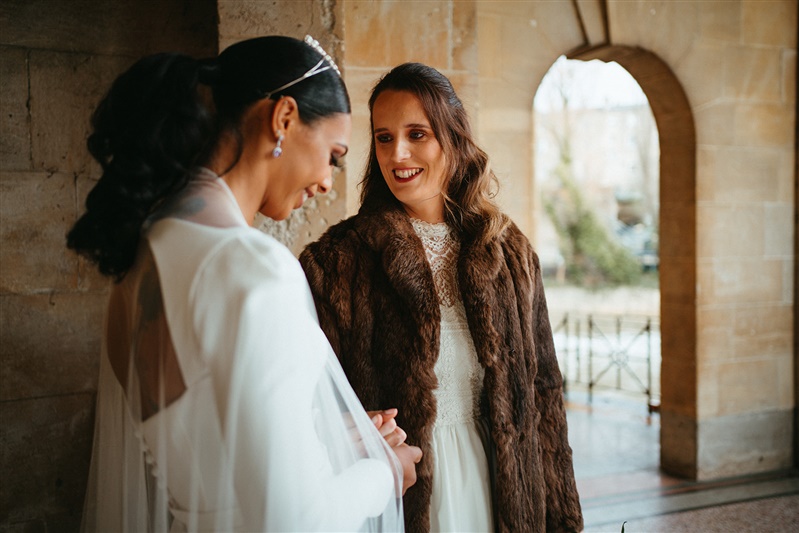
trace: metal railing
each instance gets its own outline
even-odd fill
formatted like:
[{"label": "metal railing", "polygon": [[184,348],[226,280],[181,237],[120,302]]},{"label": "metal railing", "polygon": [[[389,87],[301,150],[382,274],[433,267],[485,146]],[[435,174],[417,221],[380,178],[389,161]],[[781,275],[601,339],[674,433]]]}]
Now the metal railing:
[{"label": "metal railing", "polygon": [[659,321],[657,317],[627,315],[589,314],[582,316],[565,313],[561,320],[553,324],[553,334],[562,375],[564,391],[568,391],[571,382],[587,386],[589,402],[593,401],[594,389],[611,389],[645,395],[649,413],[657,411],[659,404],[660,344]]}]

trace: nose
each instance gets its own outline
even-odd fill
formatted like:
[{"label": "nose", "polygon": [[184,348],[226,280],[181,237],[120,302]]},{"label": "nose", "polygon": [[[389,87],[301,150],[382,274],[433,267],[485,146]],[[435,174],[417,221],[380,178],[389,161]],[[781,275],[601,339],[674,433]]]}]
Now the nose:
[{"label": "nose", "polygon": [[392,152],[392,159],[396,162],[401,162],[410,157],[410,152],[409,147],[407,142],[402,139],[399,139],[395,141]]},{"label": "nose", "polygon": [[330,171],[318,184],[317,192],[323,194],[327,194],[332,189],[333,183],[333,178],[332,174],[333,170],[331,167]]}]

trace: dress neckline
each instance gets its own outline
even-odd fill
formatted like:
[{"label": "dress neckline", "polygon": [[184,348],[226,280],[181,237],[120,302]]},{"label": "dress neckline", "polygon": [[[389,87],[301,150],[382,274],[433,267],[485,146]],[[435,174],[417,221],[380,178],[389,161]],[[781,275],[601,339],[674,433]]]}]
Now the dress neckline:
[{"label": "dress neckline", "polygon": [[432,223],[411,217],[410,220],[414,230],[418,233],[434,236],[443,236],[451,233],[451,227],[445,222]]}]

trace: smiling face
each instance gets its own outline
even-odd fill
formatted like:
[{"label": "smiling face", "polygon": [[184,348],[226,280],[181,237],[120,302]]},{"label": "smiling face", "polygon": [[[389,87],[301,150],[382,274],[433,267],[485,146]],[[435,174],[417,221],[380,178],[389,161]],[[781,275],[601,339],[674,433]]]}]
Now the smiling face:
[{"label": "smiling face", "polygon": [[446,158],[441,146],[432,129],[430,122],[418,97],[409,92],[403,91],[386,90],[376,98],[372,111],[372,122],[376,157],[384,179],[392,193],[411,216],[433,223],[443,221],[444,203],[442,191],[446,184],[447,170]]},{"label": "smiling face", "polygon": [[318,193],[328,193],[332,188],[332,174],[335,168],[341,166],[341,160],[347,152],[351,129],[351,118],[349,114],[338,113],[317,120],[311,125],[306,125],[298,121],[292,132],[286,132],[286,137],[282,144],[283,154],[278,160],[280,164],[277,173],[268,182],[261,205],[258,210],[263,215],[276,220],[282,220],[288,217],[294,209],[301,207],[304,202]]}]

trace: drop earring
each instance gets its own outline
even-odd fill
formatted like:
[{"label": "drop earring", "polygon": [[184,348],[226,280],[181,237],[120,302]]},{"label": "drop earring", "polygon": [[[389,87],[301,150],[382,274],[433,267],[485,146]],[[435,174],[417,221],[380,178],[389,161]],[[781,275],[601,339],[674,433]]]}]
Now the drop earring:
[{"label": "drop earring", "polygon": [[277,134],[277,143],[275,147],[272,152],[273,158],[277,158],[281,156],[283,152],[283,149],[281,148],[281,144],[284,139],[283,133],[279,132]]}]

